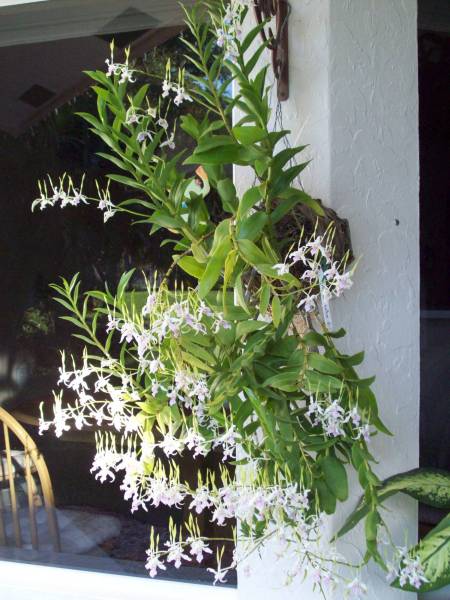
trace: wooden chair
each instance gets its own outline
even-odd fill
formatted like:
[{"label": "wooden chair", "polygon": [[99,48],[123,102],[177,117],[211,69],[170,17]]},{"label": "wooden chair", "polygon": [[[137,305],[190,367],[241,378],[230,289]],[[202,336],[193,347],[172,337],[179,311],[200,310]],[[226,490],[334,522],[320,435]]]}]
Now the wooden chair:
[{"label": "wooden chair", "polygon": [[[39,548],[38,527],[36,516],[37,507],[43,502],[47,519],[48,528],[53,549],[58,553],[61,548],[59,532],[56,516],[53,491],[47,466],[44,459],[33,440],[19,422],[5,410],[0,407],[0,429],[3,428],[4,447],[0,452],[0,545],[7,545],[9,541],[5,525],[7,513],[11,512],[14,543],[17,548],[23,547],[22,525],[24,521],[21,517],[18,495],[20,482],[24,483],[24,491],[27,498],[28,514],[26,521],[30,528],[31,547],[36,550]],[[9,501],[6,503],[1,489],[5,490]],[[40,485],[36,486],[36,476]],[[42,493],[42,500],[39,491],[39,487]]]}]

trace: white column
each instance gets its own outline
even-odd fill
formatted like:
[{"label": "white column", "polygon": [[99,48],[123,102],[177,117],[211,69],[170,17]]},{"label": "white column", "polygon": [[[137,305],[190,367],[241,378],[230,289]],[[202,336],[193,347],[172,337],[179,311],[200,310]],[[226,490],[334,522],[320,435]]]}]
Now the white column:
[{"label": "white column", "polygon": [[[418,466],[419,454],[419,172],[418,126],[417,0],[355,0],[336,2],[330,1],[330,192],[330,203],[350,224],[355,255],[361,257],[354,288],[334,308],[336,323],[349,331],[345,346],[355,351],[365,348],[366,359],[362,368],[362,375],[376,374],[377,378],[374,388],[384,421],[394,434],[392,438],[380,435],[373,442],[374,455],[380,459],[378,474],[383,477]],[[398,543],[414,542],[417,534],[417,512],[415,503],[398,496],[389,504],[393,510],[389,521]],[[388,600],[405,597],[403,593],[382,586],[375,572],[370,580],[373,598]],[[352,535],[349,541],[357,542],[362,536]]]},{"label": "white column", "polygon": [[[367,355],[360,375],[376,375],[375,391],[383,420],[395,435],[392,439],[380,434],[373,443],[373,452],[380,461],[377,470],[381,478],[418,466],[419,427],[419,194],[416,0],[291,0],[292,12],[290,23],[291,98],[283,106],[284,127],[292,130],[291,145],[310,144],[307,155],[314,160],[303,177],[304,189],[349,220],[355,256],[361,257],[353,289],[342,299],[332,304],[335,327],[344,327],[349,333],[342,346],[355,353],[363,348]],[[316,600],[321,594],[313,593],[308,583],[282,588],[276,575],[279,568],[270,550],[261,560],[254,558],[251,576],[240,575],[239,592],[241,599],[280,600]],[[398,543],[415,542],[417,529],[417,510],[414,502],[400,496],[388,504],[394,510],[388,518]],[[370,600],[401,600],[405,594],[387,586],[378,568],[371,568],[367,579]],[[330,529],[335,531],[352,508],[361,491],[355,482],[352,498],[330,521]],[[358,529],[341,547],[344,552],[353,545],[363,548],[362,534]],[[237,188],[243,189],[249,182],[244,169],[236,169]]]}]

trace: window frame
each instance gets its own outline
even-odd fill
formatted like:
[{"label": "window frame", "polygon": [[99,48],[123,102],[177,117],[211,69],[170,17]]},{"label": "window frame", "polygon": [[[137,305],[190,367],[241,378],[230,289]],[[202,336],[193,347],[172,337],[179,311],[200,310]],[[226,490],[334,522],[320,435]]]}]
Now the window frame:
[{"label": "window frame", "polygon": [[238,600],[237,587],[214,587],[210,585],[160,579],[150,579],[139,577],[103,573],[17,562],[0,561],[0,597],[10,600],[81,600],[135,600],[139,598],[150,600]]}]

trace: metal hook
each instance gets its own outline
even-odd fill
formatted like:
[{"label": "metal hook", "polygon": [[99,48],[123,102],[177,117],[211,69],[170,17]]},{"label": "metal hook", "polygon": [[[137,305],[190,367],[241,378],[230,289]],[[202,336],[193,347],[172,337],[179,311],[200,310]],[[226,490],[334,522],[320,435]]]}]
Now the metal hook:
[{"label": "metal hook", "polygon": [[289,53],[288,20],[291,12],[291,8],[287,0],[254,0],[254,9],[257,21],[260,24],[275,17],[276,21],[276,30],[274,34],[272,27],[268,27],[267,32],[264,27],[261,31],[261,36],[264,42],[272,53],[272,61],[274,73],[277,80],[277,94],[280,101],[288,100],[289,94]]}]

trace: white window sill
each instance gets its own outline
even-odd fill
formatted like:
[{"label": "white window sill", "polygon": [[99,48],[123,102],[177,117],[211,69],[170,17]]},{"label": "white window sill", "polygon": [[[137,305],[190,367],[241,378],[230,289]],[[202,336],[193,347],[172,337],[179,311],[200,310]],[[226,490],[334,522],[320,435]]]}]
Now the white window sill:
[{"label": "white window sill", "polygon": [[168,581],[160,579],[151,579],[107,574],[12,562],[0,561],[0,598],[10,600],[135,600],[141,598],[148,600],[237,600],[237,589]]}]

